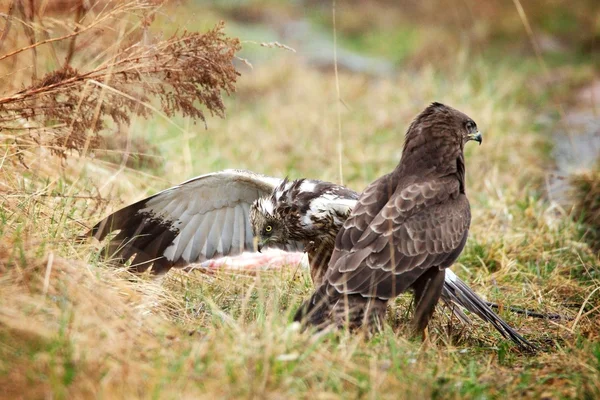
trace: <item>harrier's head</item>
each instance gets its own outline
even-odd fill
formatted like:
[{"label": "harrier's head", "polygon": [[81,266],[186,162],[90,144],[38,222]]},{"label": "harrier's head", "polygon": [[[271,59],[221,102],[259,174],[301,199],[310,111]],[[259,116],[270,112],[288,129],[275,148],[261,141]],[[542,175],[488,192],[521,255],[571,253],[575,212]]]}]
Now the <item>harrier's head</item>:
[{"label": "harrier's head", "polygon": [[463,157],[463,150],[465,143],[472,140],[482,143],[482,136],[478,129],[476,124],[470,117],[455,109],[440,103],[433,103],[416,117],[410,126],[406,134],[401,164],[412,170],[439,169],[440,166],[448,166],[452,164],[456,164],[456,160]]},{"label": "harrier's head", "polygon": [[252,205],[250,209],[249,216],[250,222],[258,251],[270,244],[286,244],[290,241],[289,234],[284,218],[277,211],[277,206],[274,202],[274,198],[271,196],[256,200]]},{"label": "harrier's head", "polygon": [[284,179],[273,191],[270,196],[258,199],[251,205],[249,217],[254,236],[257,241],[257,247],[261,248],[270,245],[284,245],[293,242],[301,242],[305,246],[310,242],[329,239],[333,242],[337,233],[348,216],[358,197],[357,193],[349,189],[327,182],[315,180],[300,179],[291,181]]}]

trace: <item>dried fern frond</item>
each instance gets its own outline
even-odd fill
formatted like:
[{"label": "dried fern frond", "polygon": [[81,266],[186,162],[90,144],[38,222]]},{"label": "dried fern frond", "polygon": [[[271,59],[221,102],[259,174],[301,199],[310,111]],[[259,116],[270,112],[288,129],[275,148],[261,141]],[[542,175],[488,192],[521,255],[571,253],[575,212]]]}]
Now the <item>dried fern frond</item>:
[{"label": "dried fern frond", "polygon": [[[162,41],[148,45],[139,40],[134,44],[124,46],[94,67],[77,69],[68,65],[49,73],[26,88],[15,93],[0,97],[0,130],[20,133],[8,136],[13,145],[21,148],[40,146],[49,147],[55,155],[66,158],[68,151],[74,150],[82,154],[100,144],[99,132],[106,127],[108,120],[128,124],[132,115],[147,117],[153,112],[168,118],[178,114],[206,122],[206,112],[223,117],[225,110],[222,98],[223,93],[229,94],[235,90],[235,84],[239,73],[234,69],[233,60],[237,51],[241,48],[239,40],[226,37],[223,31],[223,21],[207,33],[185,32]],[[140,29],[144,29],[151,19],[146,15]],[[145,2],[135,2],[140,8]],[[131,8],[120,7],[130,13]],[[87,26],[96,25],[95,20]]]}]

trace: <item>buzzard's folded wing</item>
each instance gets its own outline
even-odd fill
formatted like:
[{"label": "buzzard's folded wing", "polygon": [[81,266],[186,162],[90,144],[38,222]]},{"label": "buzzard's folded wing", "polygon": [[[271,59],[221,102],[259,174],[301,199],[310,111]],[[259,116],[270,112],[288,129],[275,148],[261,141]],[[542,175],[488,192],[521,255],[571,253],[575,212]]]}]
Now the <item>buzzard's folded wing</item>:
[{"label": "buzzard's folded wing", "polygon": [[[119,231],[110,241],[105,250],[105,256],[124,262],[135,256],[131,265],[138,271],[144,271],[152,265],[155,273],[164,273],[174,265],[185,265],[193,263],[254,250],[253,237],[248,215],[250,206],[256,199],[269,195],[281,180],[246,171],[236,170],[226,170],[200,176],[168,189],[124,208],[109,216],[94,226],[89,234],[102,241],[109,233]],[[302,250],[298,243],[291,243],[286,249],[292,251]]]},{"label": "buzzard's folded wing", "polygon": [[460,194],[458,182],[454,179],[442,179],[421,183],[414,183],[389,196],[385,205],[381,206],[382,201],[374,196],[380,196],[384,188],[374,189],[372,195],[365,191],[357,206],[337,237],[335,250],[330,263],[327,280],[337,292],[349,294],[356,293],[366,297],[389,299],[405,291],[429,268],[448,268],[455,260],[465,244],[470,222],[470,214],[468,202],[464,194]]}]

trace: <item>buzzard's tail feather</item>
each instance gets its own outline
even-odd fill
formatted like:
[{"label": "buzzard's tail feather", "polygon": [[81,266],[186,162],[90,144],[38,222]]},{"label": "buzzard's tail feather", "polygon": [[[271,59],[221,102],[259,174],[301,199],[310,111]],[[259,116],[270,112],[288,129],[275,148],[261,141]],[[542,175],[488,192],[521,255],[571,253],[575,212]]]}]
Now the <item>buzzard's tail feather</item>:
[{"label": "buzzard's tail feather", "polygon": [[[442,298],[452,309],[452,303],[460,306],[475,314],[485,321],[490,323],[506,338],[511,340],[522,348],[535,351],[536,347],[528,341],[503,320],[490,308],[486,302],[482,299],[467,285],[454,274],[451,279],[446,278],[442,294]],[[468,320],[467,316],[463,314],[464,318]]]}]

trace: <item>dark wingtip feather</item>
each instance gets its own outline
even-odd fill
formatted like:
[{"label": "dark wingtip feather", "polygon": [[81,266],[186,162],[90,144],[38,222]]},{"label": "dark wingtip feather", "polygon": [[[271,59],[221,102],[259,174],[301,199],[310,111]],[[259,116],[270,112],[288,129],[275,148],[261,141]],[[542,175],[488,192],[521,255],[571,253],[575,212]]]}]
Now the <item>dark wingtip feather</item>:
[{"label": "dark wingtip feather", "polygon": [[146,203],[151,197],[137,202],[121,209],[108,216],[93,226],[94,227],[83,236],[87,237],[93,237],[101,241],[111,232],[124,229],[140,210],[146,207]]},{"label": "dark wingtip feather", "polygon": [[101,242],[111,232],[118,232],[103,249],[101,254],[112,259],[118,263],[123,264],[133,257],[131,269],[136,272],[143,272],[152,266],[152,273],[161,274],[166,272],[172,267],[173,263],[163,257],[164,252],[177,236],[178,232],[169,222],[140,211],[146,207],[147,201],[151,198],[147,198],[138,202],[123,208],[105,218],[99,222],[87,233],[78,237],[79,240],[84,240],[92,236]]}]

